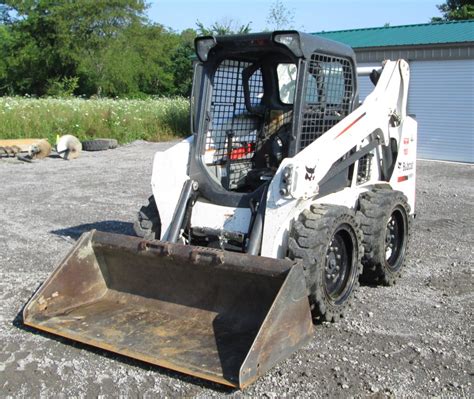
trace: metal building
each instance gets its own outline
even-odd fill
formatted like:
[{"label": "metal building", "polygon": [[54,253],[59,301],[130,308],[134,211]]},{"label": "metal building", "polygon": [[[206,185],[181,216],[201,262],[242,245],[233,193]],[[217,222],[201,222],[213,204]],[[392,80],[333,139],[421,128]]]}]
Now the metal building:
[{"label": "metal building", "polygon": [[[386,59],[404,58],[410,63],[411,75],[408,104],[410,114],[414,114],[418,122],[418,158],[445,160],[474,163],[474,20],[373,28],[315,33],[321,36],[348,44],[355,49],[359,66],[374,65]],[[359,92],[362,101],[371,90],[372,84],[368,78],[363,78],[360,83]]]}]

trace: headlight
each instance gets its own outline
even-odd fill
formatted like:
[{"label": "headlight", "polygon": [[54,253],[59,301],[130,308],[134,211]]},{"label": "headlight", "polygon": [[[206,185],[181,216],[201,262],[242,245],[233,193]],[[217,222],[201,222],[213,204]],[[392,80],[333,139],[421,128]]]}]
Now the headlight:
[{"label": "headlight", "polygon": [[295,164],[287,164],[281,171],[279,192],[281,197],[292,197],[295,199],[306,199],[314,197],[319,193],[319,186],[313,174],[315,167],[312,172],[308,172],[308,168]]},{"label": "headlight", "polygon": [[201,37],[196,39],[195,42],[195,47],[198,58],[203,62],[207,62],[209,52],[212,48],[216,46],[216,39],[213,37],[209,36],[207,37]]},{"label": "headlight", "polygon": [[284,45],[293,52],[294,56],[301,57],[303,54],[301,48],[299,33],[295,32],[287,32],[285,33],[279,33],[275,34],[273,40],[277,43]]},{"label": "headlight", "polygon": [[292,165],[289,165],[284,168],[281,176],[280,187],[280,195],[284,197],[290,195],[292,183],[292,177],[293,169]]}]

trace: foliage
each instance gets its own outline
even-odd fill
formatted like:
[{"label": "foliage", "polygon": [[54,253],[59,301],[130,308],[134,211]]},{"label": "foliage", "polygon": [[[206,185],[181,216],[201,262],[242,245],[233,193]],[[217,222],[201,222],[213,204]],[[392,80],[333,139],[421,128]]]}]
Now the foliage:
[{"label": "foliage", "polygon": [[184,95],[189,94],[192,70],[193,39],[196,33],[191,30],[178,34],[159,25],[150,23],[145,17],[147,5],[144,0],[9,0],[0,2],[0,51],[0,95],[16,94],[41,96],[64,91],[59,88],[60,82],[77,82],[74,88],[75,95],[121,97],[143,97],[149,95]]},{"label": "foliage", "polygon": [[48,79],[48,84],[47,95],[52,97],[63,98],[72,97],[74,93],[78,86],[78,77],[66,77],[58,80],[58,78]]},{"label": "foliage", "polygon": [[72,1],[36,0],[25,1],[21,0],[10,0],[2,2],[14,11],[15,17],[10,24],[14,42],[10,50],[11,55],[7,58],[9,75],[8,79],[13,85],[15,92],[42,95],[47,92],[49,79],[59,79],[76,76],[79,65],[85,56],[98,53],[107,46],[109,42],[119,36],[127,27],[141,23],[144,19],[145,3],[140,0],[99,0],[95,1],[85,0]]},{"label": "foliage", "polygon": [[139,139],[153,141],[169,140],[178,137],[186,137],[189,133],[189,103],[187,99],[181,97],[138,100],[91,99],[87,100],[78,98],[62,99],[49,98],[39,99],[20,97],[1,97],[0,102],[0,138],[48,138],[51,143],[55,142],[56,135],[73,134],[82,140],[101,137],[116,138],[122,143],[128,142]]},{"label": "foliage", "polygon": [[466,20],[474,19],[474,5],[473,0],[446,0],[446,2],[437,6],[441,13],[442,13],[443,17],[434,17],[430,20],[433,22],[449,21]]},{"label": "foliage", "polygon": [[177,47],[174,50],[171,56],[171,66],[173,70],[173,95],[189,96],[191,91],[192,81],[192,60],[195,53],[194,44],[194,40],[197,34],[193,29],[187,29],[180,34]]},{"label": "foliage", "polygon": [[[178,44],[178,36],[167,31],[161,25],[152,25],[145,28],[140,26],[132,26],[128,28],[120,35],[108,41],[107,45],[95,51],[86,53],[78,66],[78,71],[83,83],[80,91],[87,95],[139,97],[145,95],[157,94],[161,95],[184,94],[178,93],[174,90],[173,66],[171,58],[175,51]],[[188,63],[189,73],[191,73],[191,59]]]},{"label": "foliage", "polygon": [[245,34],[251,32],[251,22],[242,25],[238,22],[233,19],[229,18],[225,18],[215,22],[209,27],[205,27],[203,23],[198,20],[196,23],[197,27],[197,32],[201,35],[205,36],[220,35],[241,34]]},{"label": "foliage", "polygon": [[11,45],[11,35],[9,31],[5,25],[0,25],[0,91],[8,91],[9,83],[6,78],[7,71],[8,65],[6,59],[9,49]]},{"label": "foliage", "polygon": [[269,26],[270,26],[270,30],[279,30],[290,29],[294,28],[294,21],[295,15],[294,10],[291,10],[286,7],[281,0],[275,0],[270,7],[270,9],[266,21]]}]

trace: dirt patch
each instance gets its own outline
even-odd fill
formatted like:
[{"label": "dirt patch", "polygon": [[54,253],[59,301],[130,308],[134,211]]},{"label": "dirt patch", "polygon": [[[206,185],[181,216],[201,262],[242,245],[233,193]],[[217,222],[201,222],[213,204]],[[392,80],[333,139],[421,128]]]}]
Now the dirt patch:
[{"label": "dirt patch", "polygon": [[159,397],[192,396],[196,397],[253,396],[277,397],[288,396],[340,397],[355,396],[473,396],[472,381],[473,270],[474,264],[472,219],[474,211],[474,166],[420,161],[417,192],[417,210],[410,256],[403,279],[394,287],[361,287],[351,314],[339,323],[319,325],[311,342],[288,359],[278,365],[244,392],[230,390],[186,376],[31,330],[22,326],[19,312],[41,282],[45,280],[82,232],[92,229],[133,235],[132,225],[137,211],[150,194],[150,181],[153,153],[170,145],[138,142],[101,153],[83,153],[79,159],[69,162],[52,158],[31,164],[10,160],[0,161],[0,346],[0,390],[3,396],[108,396]]}]

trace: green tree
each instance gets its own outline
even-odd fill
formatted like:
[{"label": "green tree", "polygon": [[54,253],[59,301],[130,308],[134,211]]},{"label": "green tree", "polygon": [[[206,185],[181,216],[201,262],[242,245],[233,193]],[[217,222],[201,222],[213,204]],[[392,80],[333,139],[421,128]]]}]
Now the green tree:
[{"label": "green tree", "polygon": [[13,11],[14,18],[11,22],[13,41],[12,49],[13,55],[7,59],[9,79],[17,93],[35,93],[43,96],[48,90],[48,81],[76,76],[78,72],[78,66],[84,58],[100,56],[109,45],[110,41],[115,40],[126,29],[134,24],[139,25],[145,21],[144,13],[147,7],[143,0],[55,0],[8,0],[0,3],[3,7]]},{"label": "green tree", "polygon": [[84,83],[83,92],[89,95],[94,94],[108,96],[138,96],[142,94],[153,94],[168,95],[173,94],[174,87],[173,82],[173,67],[171,59],[171,55],[177,46],[178,39],[176,34],[167,31],[160,25],[136,25],[130,27],[115,38],[109,40],[106,45],[95,51],[86,53],[80,63],[78,68],[81,79]]},{"label": "green tree", "polygon": [[174,94],[184,96],[189,96],[191,92],[193,68],[193,60],[195,53],[194,44],[194,40],[198,33],[192,29],[186,29],[179,36],[179,43],[171,57],[171,61],[173,69],[173,78]]},{"label": "green tree", "polygon": [[10,93],[11,92],[8,81],[7,74],[7,58],[9,55],[11,44],[11,35],[9,27],[0,23],[0,92]]},{"label": "green tree", "polygon": [[245,24],[241,24],[237,21],[231,18],[224,18],[220,20],[213,23],[210,27],[206,27],[203,23],[198,20],[196,23],[197,29],[198,34],[203,36],[239,34],[245,34],[250,32],[251,28],[250,26],[252,22]]},{"label": "green tree", "polygon": [[433,22],[449,21],[466,20],[474,19],[474,4],[473,0],[447,0],[446,2],[437,6],[443,16],[441,17],[434,17],[430,20]]},{"label": "green tree", "polygon": [[[145,17],[146,5],[144,0],[9,0],[0,2],[0,94],[20,94],[66,96],[73,94],[107,96],[188,95],[191,87],[195,31],[190,29],[178,34],[158,24],[153,24]],[[248,30],[250,26],[234,27],[233,22],[215,23],[212,28],[220,31],[236,29],[240,31]]]}]

